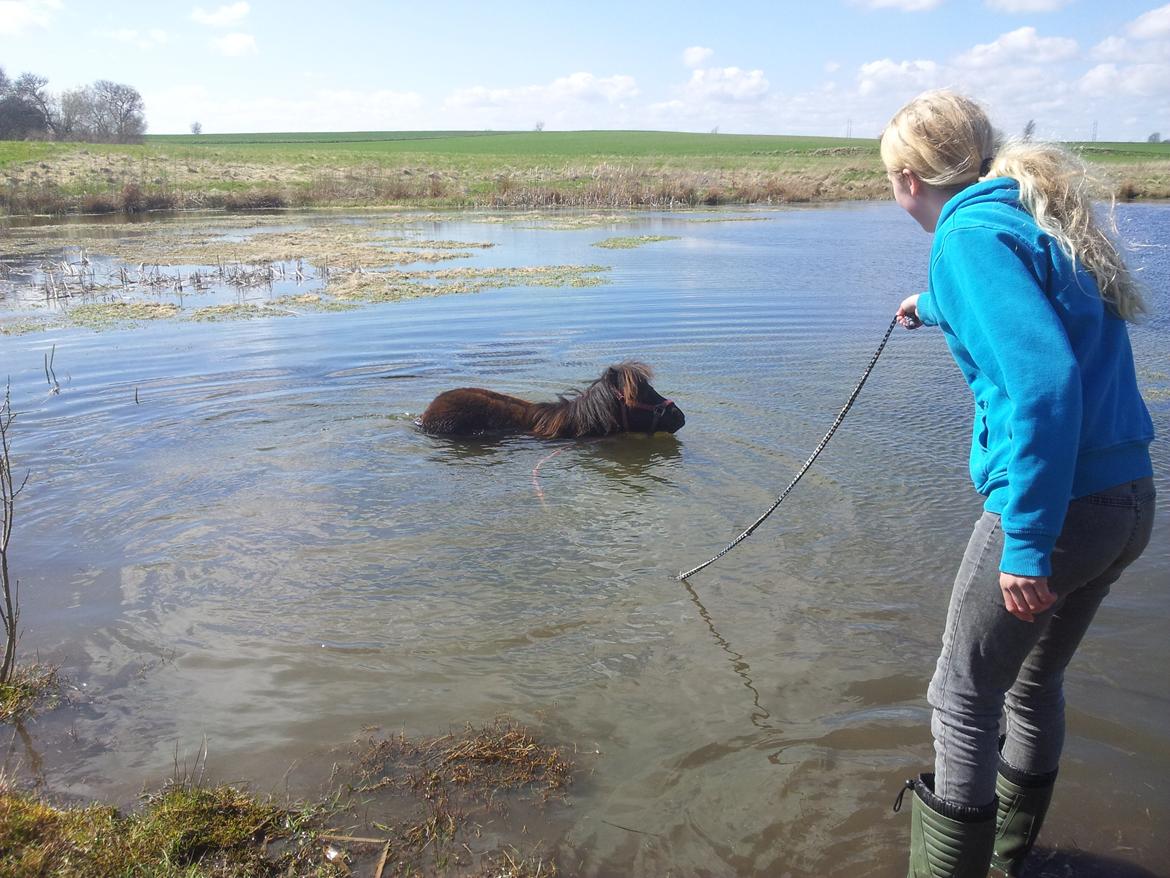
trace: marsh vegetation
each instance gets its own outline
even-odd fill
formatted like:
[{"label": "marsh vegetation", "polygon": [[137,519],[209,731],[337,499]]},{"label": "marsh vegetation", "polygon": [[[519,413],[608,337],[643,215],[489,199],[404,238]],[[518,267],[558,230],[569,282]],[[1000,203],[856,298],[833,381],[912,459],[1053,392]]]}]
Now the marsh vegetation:
[{"label": "marsh vegetation", "polygon": [[[282,207],[395,205],[512,208],[667,208],[737,204],[775,204],[887,198],[888,185],[878,157],[876,139],[621,131],[547,132],[412,132],[148,137],[142,146],[0,143],[0,210],[13,214],[140,212],[144,210],[218,208],[233,210]],[[1170,197],[1170,144],[1074,144],[1124,198]]]}]

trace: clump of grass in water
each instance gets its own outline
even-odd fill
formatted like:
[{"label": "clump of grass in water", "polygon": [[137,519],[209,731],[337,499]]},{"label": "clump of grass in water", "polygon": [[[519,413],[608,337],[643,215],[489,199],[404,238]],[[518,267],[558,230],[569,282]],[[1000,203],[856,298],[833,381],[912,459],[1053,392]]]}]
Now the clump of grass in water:
[{"label": "clump of grass in water", "polygon": [[42,708],[52,708],[60,698],[62,685],[57,668],[42,664],[17,665],[8,681],[0,685],[0,722],[10,722],[27,716]]},{"label": "clump of grass in water", "polygon": [[228,320],[252,319],[262,317],[281,316],[289,313],[283,311],[266,308],[251,304],[221,304],[223,305],[208,306],[194,310],[190,316],[191,320],[202,322],[212,322]]},{"label": "clump of grass in water", "polygon": [[466,249],[468,248],[483,249],[493,248],[496,244],[483,242],[469,242],[449,240],[428,240],[399,236],[393,236],[377,239],[381,243],[393,246],[420,248],[435,250]]},{"label": "clump of grass in water", "polygon": [[489,288],[532,286],[555,287],[584,287],[606,284],[607,280],[597,274],[609,270],[609,266],[593,265],[546,266],[482,269],[478,268],[462,268],[407,272],[394,270],[381,272],[351,273],[341,278],[332,278],[327,288],[328,294],[342,301],[386,302],[425,296],[475,292]]},{"label": "clump of grass in water", "polygon": [[37,320],[29,319],[19,319],[12,322],[0,325],[0,335],[7,335],[11,336],[22,335],[36,332],[45,331],[53,327],[53,324]]},{"label": "clump of grass in water", "polygon": [[68,311],[69,316],[75,323],[98,328],[126,321],[138,321],[163,319],[173,317],[180,312],[180,307],[173,303],[147,302],[110,302],[108,303],[88,303],[75,306]]},{"label": "clump of grass in water", "polygon": [[326,301],[319,294],[312,293],[307,293],[279,297],[270,302],[271,306],[279,308],[283,307],[290,308],[295,307],[314,312],[331,312],[350,311],[359,308],[357,304],[346,302]]},{"label": "clump of grass in water", "polygon": [[[556,866],[535,853],[523,854],[507,846],[480,855],[471,850],[480,834],[477,813],[502,810],[506,794],[523,794],[543,803],[563,795],[571,781],[572,767],[559,750],[541,743],[529,730],[506,719],[501,719],[480,729],[469,725],[461,732],[415,741],[402,736],[367,742],[357,759],[358,781],[353,790],[366,797],[385,792],[421,804],[393,830],[391,842],[396,875],[455,869],[457,874],[513,876],[519,878],[556,875]],[[430,867],[422,861],[427,852],[434,860]]]},{"label": "clump of grass in water", "polygon": [[613,237],[604,239],[593,244],[596,247],[608,249],[634,249],[645,244],[670,240],[677,240],[679,236],[661,235],[640,235],[642,236]]},{"label": "clump of grass in water", "polygon": [[414,742],[402,735],[381,741],[372,741],[360,760],[362,774],[368,778],[379,778],[376,782],[359,787],[362,792],[403,783],[412,789],[443,784],[454,784],[480,791],[532,789],[546,799],[567,789],[571,776],[571,765],[563,759],[557,749],[544,746],[525,728],[505,720],[498,720],[492,725],[477,729],[469,724],[463,732]]},{"label": "clump of grass in water", "polygon": [[535,286],[591,286],[605,284],[605,280],[594,275],[610,270],[609,266],[593,264],[587,265],[526,266],[522,267],[480,269],[476,268],[464,268],[442,269],[423,272],[390,272],[386,274],[408,279],[458,280],[482,287]]}]

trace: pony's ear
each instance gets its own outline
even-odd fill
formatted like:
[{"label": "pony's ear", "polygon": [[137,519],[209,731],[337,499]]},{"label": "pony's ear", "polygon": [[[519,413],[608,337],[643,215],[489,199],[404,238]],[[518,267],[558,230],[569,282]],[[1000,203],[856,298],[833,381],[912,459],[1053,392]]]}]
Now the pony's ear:
[{"label": "pony's ear", "polygon": [[609,366],[602,375],[602,380],[613,391],[614,395],[628,404],[633,400],[636,394],[636,387],[632,391],[627,370],[614,366]]}]

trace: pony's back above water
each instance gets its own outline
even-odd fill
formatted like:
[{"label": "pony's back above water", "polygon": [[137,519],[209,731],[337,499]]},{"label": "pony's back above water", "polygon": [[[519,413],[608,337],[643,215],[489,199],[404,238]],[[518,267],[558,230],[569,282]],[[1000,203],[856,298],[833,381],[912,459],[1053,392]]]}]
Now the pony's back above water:
[{"label": "pony's back above water", "polygon": [[443,392],[432,401],[417,423],[428,433],[466,436],[496,433],[522,432],[546,438],[571,438],[608,435],[623,432],[675,432],[685,424],[685,416],[672,400],[663,397],[648,383],[652,373],[650,367],[637,361],[626,361],[609,367],[585,389],[568,391],[552,403],[536,403],[482,388],[460,388]]}]

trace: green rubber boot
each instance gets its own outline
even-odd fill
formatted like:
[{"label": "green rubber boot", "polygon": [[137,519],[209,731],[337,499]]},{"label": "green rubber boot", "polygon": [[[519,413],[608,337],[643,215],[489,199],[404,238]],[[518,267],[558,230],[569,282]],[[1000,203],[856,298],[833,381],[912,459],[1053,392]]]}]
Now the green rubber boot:
[{"label": "green rubber boot", "polygon": [[1014,768],[1001,761],[996,783],[998,802],[993,860],[993,865],[1007,875],[1016,876],[1023,861],[1030,851],[1039,833],[1051,799],[1057,771],[1040,775],[1028,773]]},{"label": "green rubber boot", "polygon": [[995,800],[982,807],[961,806],[944,801],[934,794],[934,774],[930,773],[908,781],[895,803],[894,810],[899,811],[906,790],[914,792],[911,822],[910,860],[908,878],[987,878],[994,844],[997,804]]}]

